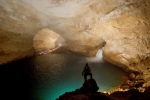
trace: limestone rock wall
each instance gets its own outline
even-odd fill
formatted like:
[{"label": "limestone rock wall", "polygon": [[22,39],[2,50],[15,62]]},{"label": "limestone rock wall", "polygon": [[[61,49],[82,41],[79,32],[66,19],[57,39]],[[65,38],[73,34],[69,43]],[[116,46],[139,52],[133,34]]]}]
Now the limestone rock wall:
[{"label": "limestone rock wall", "polygon": [[150,0],[48,0],[37,0],[1,0],[0,7],[0,60],[0,64],[17,59],[18,58],[22,58],[26,56],[30,56],[34,54],[33,39],[38,32],[44,28],[47,28],[57,33],[63,37],[68,46],[70,46],[72,51],[79,52],[84,52],[90,50],[96,51],[103,46],[103,58],[107,61],[121,67],[126,70],[135,71],[144,74],[143,78],[146,80],[150,80],[148,75],[149,71],[150,59],[150,18]]},{"label": "limestone rock wall", "polygon": [[24,35],[19,34],[11,32],[6,31],[2,29],[0,29],[0,64],[8,63],[8,62],[19,59],[26,57],[32,56],[34,53],[33,46],[32,48],[31,42],[32,44],[32,39],[28,38],[27,35],[24,34]]},{"label": "limestone rock wall", "polygon": [[64,45],[65,45],[65,41],[60,35],[49,29],[45,28],[41,30],[37,32],[38,33],[34,36],[33,41],[33,46],[36,52],[39,53],[43,52],[44,53],[48,53],[53,51],[51,50],[53,50]]},{"label": "limestone rock wall", "polygon": [[[119,65],[130,70],[138,71],[142,71],[143,69],[143,67],[137,67],[139,63],[145,63],[146,59],[147,60],[147,64],[145,66],[149,67],[149,60],[148,60],[150,56],[150,37],[149,28],[150,18],[149,20],[150,15],[148,10],[150,6],[150,2],[148,1],[138,1],[140,2],[134,1],[130,1],[132,2],[128,2],[121,6],[117,8],[113,11],[106,15],[105,19],[101,19],[101,21],[97,24],[96,24],[91,32],[92,32],[99,35],[101,37],[106,41],[106,45],[103,49],[104,53],[104,59],[108,61],[117,65]],[[135,67],[136,65],[136,69]]]},{"label": "limestone rock wall", "polygon": [[31,27],[34,25],[34,27],[39,27],[37,23],[38,23],[41,21],[34,16],[36,16],[35,13],[37,12],[33,12],[27,7],[22,6],[24,5],[19,4],[19,2],[6,0],[7,1],[4,0],[0,1],[0,64],[8,63],[8,62],[19,59],[31,56],[34,54],[34,49],[32,45],[32,39],[33,35],[32,32],[35,32],[35,28]]}]

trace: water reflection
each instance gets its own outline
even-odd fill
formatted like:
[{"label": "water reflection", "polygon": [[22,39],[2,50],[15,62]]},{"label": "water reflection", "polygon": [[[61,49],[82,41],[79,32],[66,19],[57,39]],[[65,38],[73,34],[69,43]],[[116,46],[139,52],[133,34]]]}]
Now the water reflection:
[{"label": "water reflection", "polygon": [[[13,98],[15,99],[19,94],[22,98],[19,100],[29,100],[32,98],[35,100],[53,100],[62,94],[66,92],[72,91],[76,89],[81,87],[84,81],[84,77],[82,75],[82,70],[85,65],[86,62],[88,61],[93,74],[93,78],[96,80],[97,84],[100,87],[99,91],[107,91],[123,82],[123,75],[125,75],[125,72],[115,66],[105,62],[99,62],[99,60],[94,61],[90,60],[94,58],[84,56],[69,54],[48,54],[46,55],[38,56],[30,58],[31,59],[26,59],[5,65],[1,67],[0,68],[1,90],[3,93],[3,90],[7,89],[7,91],[11,91],[16,97]],[[6,94],[10,95],[11,93],[10,92],[6,92]],[[18,90],[17,92],[13,92],[14,90]]]},{"label": "water reflection", "polygon": [[[122,83],[123,81],[123,76],[125,73],[125,72],[115,66],[110,64],[103,61],[102,61],[101,57],[94,57],[88,57],[77,55],[76,55],[56,54],[47,54],[49,55],[37,56],[34,60],[36,64],[37,73],[38,73],[37,79],[39,82],[37,83],[41,83],[37,86],[38,90],[36,92],[38,91],[38,95],[40,95],[42,99],[47,100],[53,100],[60,95],[66,92],[72,91],[82,86],[84,79],[82,75],[82,70],[85,65],[86,62],[88,61],[93,74],[93,78],[97,81],[98,86],[100,87],[99,91],[109,91],[111,88],[116,86]],[[100,55],[101,56],[101,50],[100,52],[99,51]]]}]

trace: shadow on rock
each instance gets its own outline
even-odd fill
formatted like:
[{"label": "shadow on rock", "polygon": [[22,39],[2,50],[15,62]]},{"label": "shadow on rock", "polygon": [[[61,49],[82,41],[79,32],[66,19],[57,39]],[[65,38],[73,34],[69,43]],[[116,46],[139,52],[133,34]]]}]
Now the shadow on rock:
[{"label": "shadow on rock", "polygon": [[58,98],[55,100],[118,100],[116,99],[111,97],[107,94],[102,93],[100,92],[96,92],[100,89],[99,88],[97,85],[96,81],[94,79],[90,79],[86,81],[81,88],[74,90],[76,91],[70,92],[66,92],[66,93],[62,95]]},{"label": "shadow on rock", "polygon": [[97,85],[96,81],[94,79],[90,79],[88,80],[85,82],[84,82],[82,87],[71,92],[66,92],[66,93],[62,95],[58,98],[55,100],[150,100],[150,87],[147,87],[145,91],[143,92],[139,92],[138,89],[131,89],[127,91],[117,91],[110,94],[100,92],[96,92],[100,89],[99,88]]}]

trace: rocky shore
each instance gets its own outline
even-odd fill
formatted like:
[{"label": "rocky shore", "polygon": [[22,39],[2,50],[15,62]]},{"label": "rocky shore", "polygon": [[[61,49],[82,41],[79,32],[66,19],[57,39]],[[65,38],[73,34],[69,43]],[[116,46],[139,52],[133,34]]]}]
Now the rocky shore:
[{"label": "rocky shore", "polygon": [[64,94],[58,97],[56,100],[149,100],[150,98],[150,87],[148,87],[143,91],[138,90],[140,89],[133,87],[135,88],[128,87],[128,90],[125,90],[125,87],[124,90],[120,91],[119,90],[109,94],[110,93],[107,93],[97,92],[99,88],[97,85],[96,81],[94,79],[90,79],[88,80],[86,81],[88,82],[84,82],[82,87],[71,92],[67,92]]}]

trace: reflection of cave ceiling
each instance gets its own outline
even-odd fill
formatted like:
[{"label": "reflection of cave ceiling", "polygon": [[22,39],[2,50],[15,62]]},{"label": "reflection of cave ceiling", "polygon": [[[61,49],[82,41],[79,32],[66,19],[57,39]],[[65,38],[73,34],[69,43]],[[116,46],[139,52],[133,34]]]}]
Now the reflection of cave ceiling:
[{"label": "reflection of cave ceiling", "polygon": [[[127,70],[132,70],[140,72],[144,72],[148,68],[149,64],[150,54],[150,19],[150,0],[1,0],[0,3],[0,51],[0,64],[2,64],[19,58],[23,58],[34,54],[34,49],[32,43],[34,37],[36,33],[44,28],[47,28],[59,34],[64,38],[68,45],[72,46],[72,50],[79,52],[83,52],[90,53],[90,50],[96,49],[102,45],[105,40],[106,44],[103,48],[103,52],[104,60],[117,65]],[[78,51],[74,49],[81,48],[80,50]],[[84,49],[80,47],[84,45]]]}]

